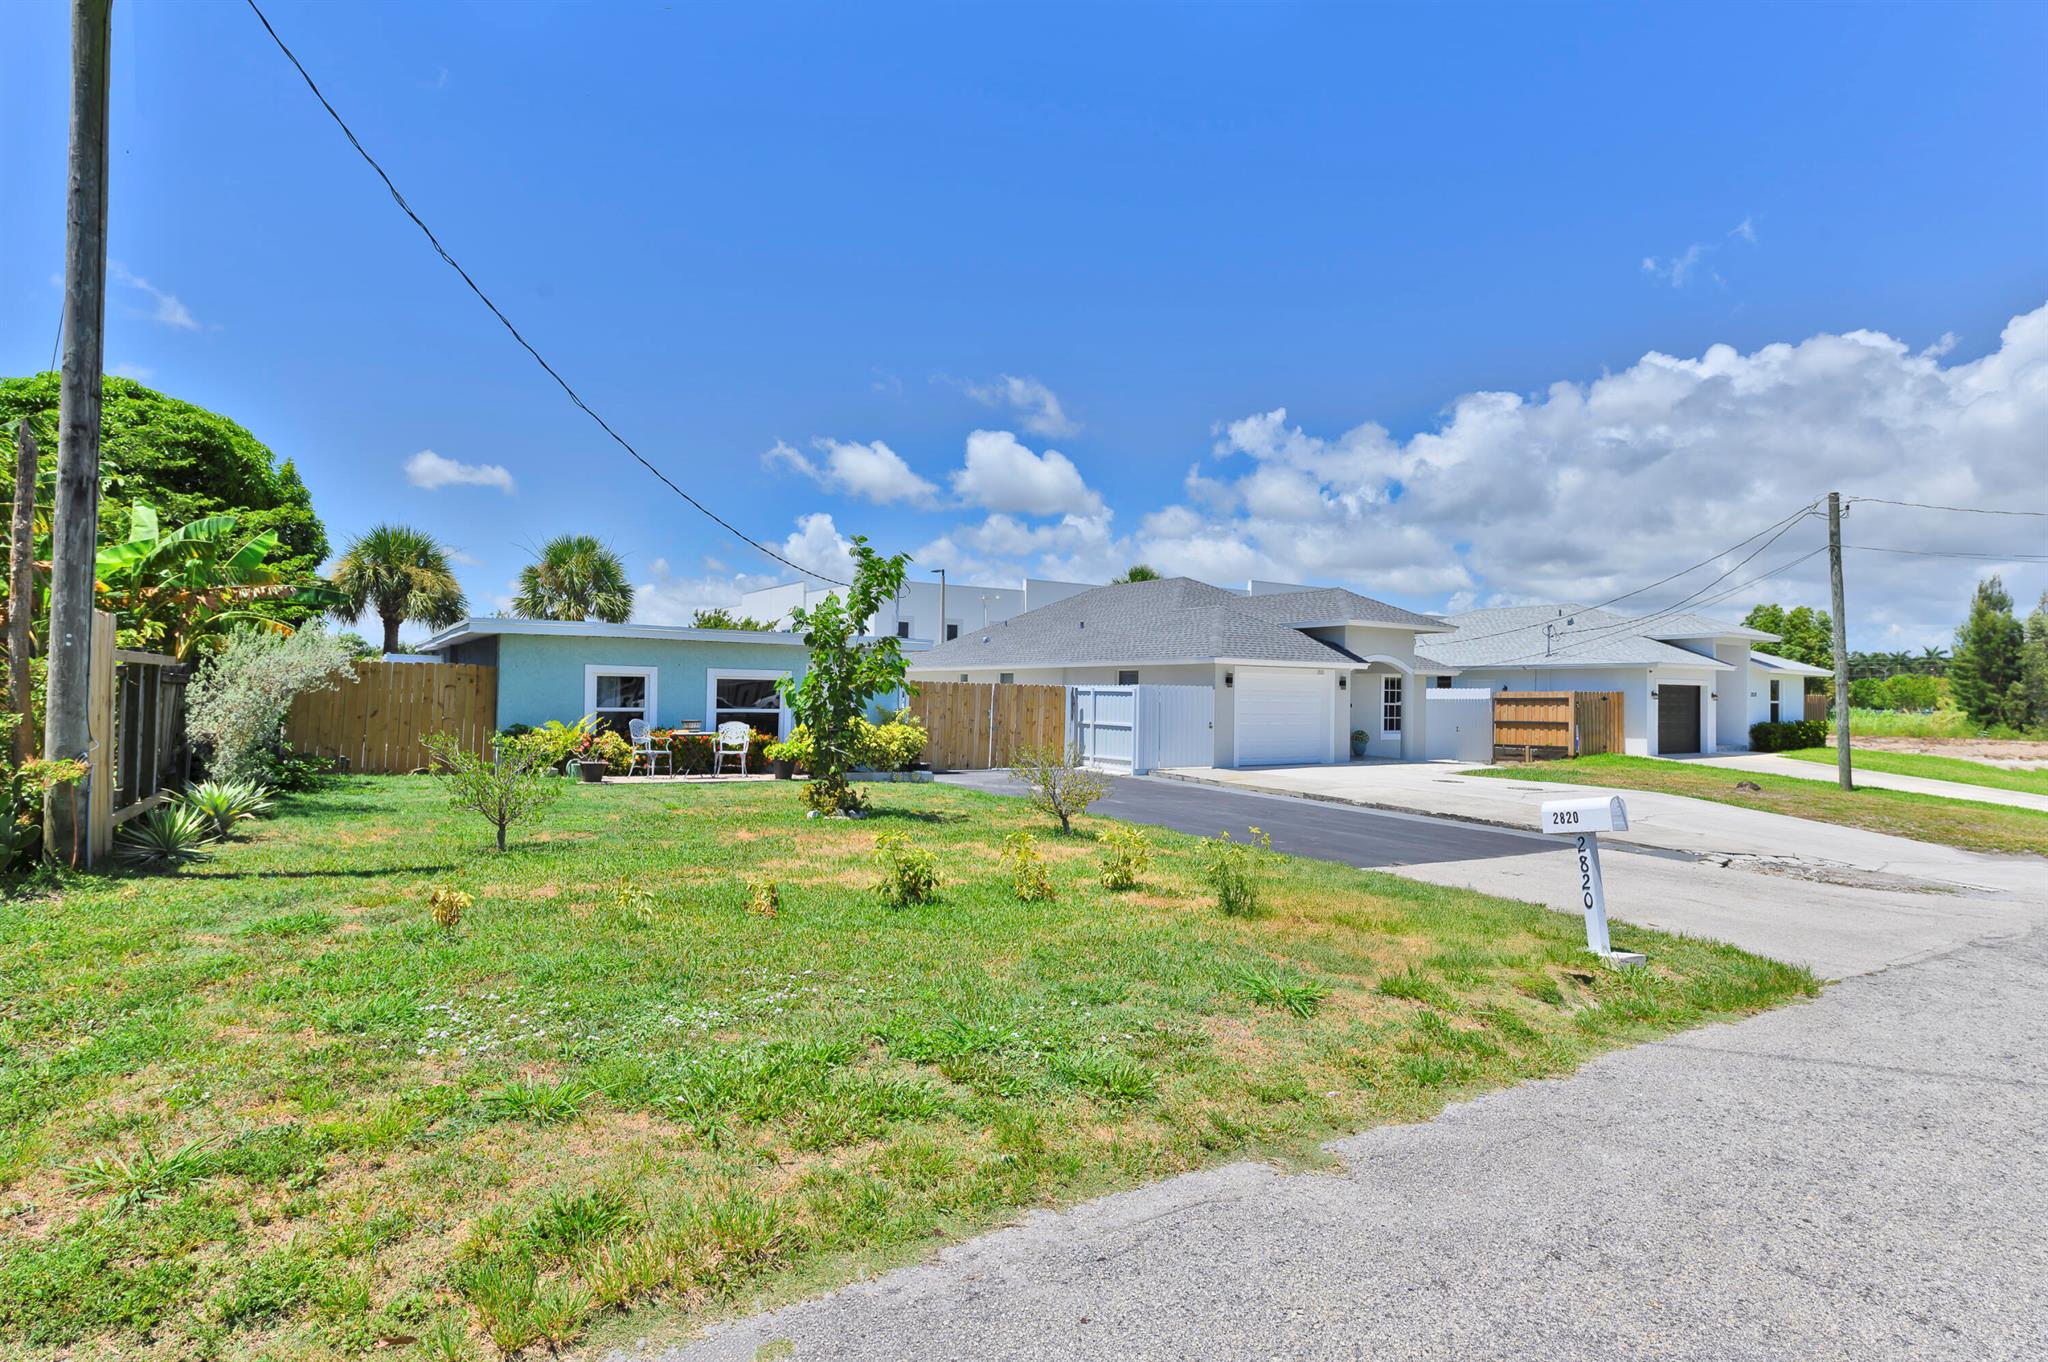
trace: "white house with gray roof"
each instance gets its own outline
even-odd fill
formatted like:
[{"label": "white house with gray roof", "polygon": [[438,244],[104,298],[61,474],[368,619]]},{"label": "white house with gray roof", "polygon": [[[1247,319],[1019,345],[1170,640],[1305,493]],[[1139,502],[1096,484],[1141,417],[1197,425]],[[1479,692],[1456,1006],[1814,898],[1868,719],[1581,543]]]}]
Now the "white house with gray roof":
[{"label": "white house with gray roof", "polygon": [[1802,718],[1805,677],[1826,675],[1825,670],[1756,650],[1753,645],[1776,641],[1776,635],[1691,613],[1663,612],[1637,617],[1571,605],[1531,605],[1472,611],[1450,617],[1451,631],[1428,638],[1422,645],[1427,662],[1440,671],[1454,671],[1458,686],[1510,690],[1620,691],[1624,696],[1624,750],[1635,755],[1679,755],[1749,747],[1749,726],[1760,721]]},{"label": "white house with gray roof", "polygon": [[1349,760],[1353,730],[1365,732],[1369,754],[1419,759],[1425,754],[1425,718],[1417,691],[1451,669],[1418,653],[1418,646],[1453,629],[1451,624],[1339,588],[1309,588],[1257,581],[1242,593],[1179,577],[1091,588],[963,634],[910,659],[911,680],[1077,685],[1184,685],[1213,690],[1213,763],[1223,767],[1330,763]]}]

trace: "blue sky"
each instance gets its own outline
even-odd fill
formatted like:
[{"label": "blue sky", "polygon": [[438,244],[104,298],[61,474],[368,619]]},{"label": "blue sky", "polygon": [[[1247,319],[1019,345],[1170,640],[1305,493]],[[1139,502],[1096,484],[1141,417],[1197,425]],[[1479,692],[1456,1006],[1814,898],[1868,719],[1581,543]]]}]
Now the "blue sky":
[{"label": "blue sky", "polygon": [[[2048,10],[2027,6],[1550,7],[1052,6],[320,5],[271,0],[270,18],[443,239],[593,403],[670,473],[751,533],[828,568],[852,532],[962,574],[1097,576],[1138,557],[1223,582],[1256,575],[1341,582],[1419,607],[1610,595],[1708,555],[1830,489],[1974,504],[2037,504],[2048,413],[2048,125],[2037,105]],[[108,366],[234,417],[300,466],[337,543],[380,518],[411,520],[460,548],[473,602],[490,610],[534,544],[565,530],[599,533],[626,554],[649,618],[672,618],[776,573],[634,467],[539,374],[395,210],[242,5],[122,2],[116,16]],[[44,0],[15,9],[0,118],[10,208],[0,219],[0,370],[48,365],[62,252],[66,7]],[[1908,646],[1944,638],[1981,563],[1868,556],[1852,576],[1856,646]],[[1873,544],[2038,551],[2010,525],[1863,507]],[[1820,599],[1814,560],[1747,593]],[[2038,565],[1996,563],[2027,602],[2048,585]]]}]

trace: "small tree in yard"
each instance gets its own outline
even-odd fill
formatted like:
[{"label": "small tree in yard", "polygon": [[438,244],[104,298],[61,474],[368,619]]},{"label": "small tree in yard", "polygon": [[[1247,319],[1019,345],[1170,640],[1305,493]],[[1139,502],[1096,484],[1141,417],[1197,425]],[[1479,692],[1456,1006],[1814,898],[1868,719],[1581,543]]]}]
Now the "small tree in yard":
[{"label": "small tree in yard", "polygon": [[303,692],[331,688],[337,678],[348,674],[352,664],[346,644],[312,626],[286,636],[247,626],[231,635],[225,646],[203,663],[188,688],[187,728],[191,738],[210,746],[209,773],[222,781],[263,780],[269,775],[270,758],[281,748],[283,731],[294,697]]},{"label": "small tree in yard", "polygon": [[489,757],[466,750],[455,736],[444,732],[430,735],[423,741],[446,782],[452,805],[479,813],[495,827],[497,850],[506,850],[506,830],[511,824],[539,816],[562,792],[565,783],[550,774],[531,750],[511,742],[498,743]]},{"label": "small tree in yard", "polygon": [[1011,769],[1011,778],[1027,786],[1030,791],[1029,800],[1036,807],[1058,818],[1062,835],[1071,831],[1071,818],[1086,811],[1089,805],[1106,796],[1112,786],[1108,777],[1081,764],[1081,752],[1061,744],[1049,744],[1021,748]]},{"label": "small tree in yard", "polygon": [[896,637],[861,639],[858,633],[886,602],[901,592],[909,555],[879,556],[860,535],[850,541],[855,567],[850,591],[830,594],[814,608],[792,610],[791,619],[810,655],[801,680],[780,679],[777,687],[794,716],[810,735],[811,753],[806,763],[811,777],[804,790],[805,803],[816,813],[855,812],[863,803],[846,778],[861,758],[861,723],[877,698],[903,687],[906,665]]}]

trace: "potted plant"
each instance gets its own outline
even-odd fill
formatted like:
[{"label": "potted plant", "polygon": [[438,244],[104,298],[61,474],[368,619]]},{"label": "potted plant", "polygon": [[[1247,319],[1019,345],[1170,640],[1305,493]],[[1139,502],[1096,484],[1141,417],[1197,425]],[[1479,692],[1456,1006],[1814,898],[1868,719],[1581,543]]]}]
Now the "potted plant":
[{"label": "potted plant", "polygon": [[779,780],[793,779],[795,764],[791,743],[783,742],[774,742],[766,745],[763,749],[763,755],[770,763],[774,777]]},{"label": "potted plant", "polygon": [[1351,754],[1354,759],[1361,759],[1367,755],[1368,741],[1368,733],[1364,730],[1353,730],[1350,736]]}]

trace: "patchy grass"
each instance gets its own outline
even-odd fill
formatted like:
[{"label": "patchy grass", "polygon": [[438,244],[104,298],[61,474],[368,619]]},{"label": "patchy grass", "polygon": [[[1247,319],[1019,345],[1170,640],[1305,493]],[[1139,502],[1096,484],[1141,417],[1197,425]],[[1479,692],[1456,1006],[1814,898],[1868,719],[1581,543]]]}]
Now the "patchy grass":
[{"label": "patchy grass", "polygon": [[[1978,851],[2048,854],[2048,813],[1867,786],[1846,792],[1825,782],[1641,757],[1603,754],[1563,760],[1475,771],[1470,774],[1499,778],[1573,783],[1676,794]],[[1755,791],[1737,788],[1743,780],[1761,787]]]},{"label": "patchy grass", "polygon": [[[538,836],[494,854],[485,825],[452,812],[424,778],[349,778],[299,798],[204,865],[173,877],[63,880],[57,892],[0,900],[0,1348],[10,1359],[489,1357],[686,1330],[717,1313],[843,1281],[1040,1206],[1247,1155],[1310,1161],[1331,1134],[1430,1116],[1451,1099],[1571,1067],[1609,1048],[1814,992],[1810,975],[1715,944],[1616,926],[1617,944],[1650,953],[1650,970],[1616,975],[1586,960],[1576,917],[1337,865],[1274,856],[1261,869],[1264,916],[1225,918],[1203,880],[1200,842],[1156,829],[1141,893],[1101,889],[1103,819],[1040,840],[1055,896],[1020,902],[998,848],[1028,815],[1020,802],[941,786],[887,786],[867,821],[805,821],[788,785],[571,787]],[[936,859],[936,899],[896,908],[877,893],[876,836],[903,832]],[[472,896],[458,923],[437,926],[427,901],[435,888]],[[778,887],[772,913],[756,902],[767,875]]]},{"label": "patchy grass", "polygon": [[[1928,754],[1870,751],[1852,746],[1852,760],[1855,768],[1948,781],[2002,790],[2048,795],[2048,768],[2010,769],[1968,759]],[[1833,766],[1837,755],[1831,746],[1782,752],[1786,757]]]}]

